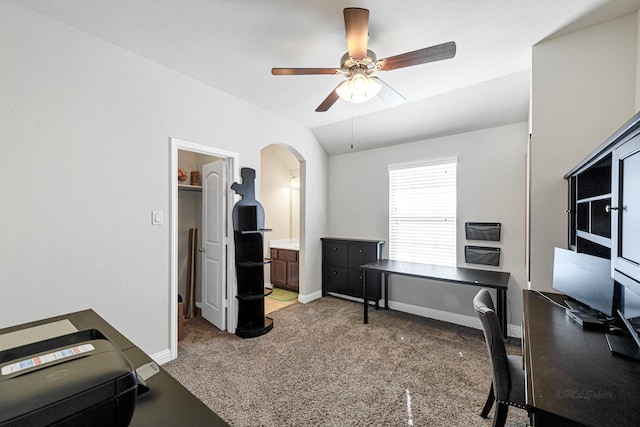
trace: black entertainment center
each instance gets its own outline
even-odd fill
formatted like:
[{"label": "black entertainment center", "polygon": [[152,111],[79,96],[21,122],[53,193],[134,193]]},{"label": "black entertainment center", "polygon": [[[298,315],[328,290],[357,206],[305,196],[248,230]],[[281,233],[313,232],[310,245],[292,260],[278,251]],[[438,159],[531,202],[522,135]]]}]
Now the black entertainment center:
[{"label": "black entertainment center", "polygon": [[640,418],[640,324],[640,113],[638,113],[565,176],[569,185],[569,240],[567,249],[555,248],[553,288],[567,295],[524,290],[523,352],[526,377],[526,400],[533,426],[637,426]]},{"label": "black entertainment center", "polygon": [[[554,280],[553,287],[592,309],[588,314],[597,316],[603,324],[612,326],[606,339],[612,352],[634,357],[640,356],[640,340],[636,340],[638,336],[640,310],[635,309],[640,305],[640,113],[638,113],[584,160],[564,176],[569,185],[569,252],[556,248],[554,260]],[[580,313],[585,309],[569,311]],[[563,275],[563,270],[573,273]]]}]

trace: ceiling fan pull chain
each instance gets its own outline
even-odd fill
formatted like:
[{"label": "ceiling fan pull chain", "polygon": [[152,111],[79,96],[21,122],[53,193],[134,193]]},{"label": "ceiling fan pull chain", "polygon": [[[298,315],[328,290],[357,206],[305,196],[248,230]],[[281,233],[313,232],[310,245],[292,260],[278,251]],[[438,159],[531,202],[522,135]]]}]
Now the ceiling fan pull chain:
[{"label": "ceiling fan pull chain", "polygon": [[351,104],[351,143],[350,148],[353,149],[354,147],[353,143],[354,135],[354,104]]}]

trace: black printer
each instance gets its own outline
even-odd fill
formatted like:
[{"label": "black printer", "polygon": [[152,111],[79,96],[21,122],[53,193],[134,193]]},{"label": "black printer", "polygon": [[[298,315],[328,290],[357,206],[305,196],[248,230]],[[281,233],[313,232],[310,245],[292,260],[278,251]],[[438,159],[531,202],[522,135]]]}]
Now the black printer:
[{"label": "black printer", "polygon": [[0,426],[126,426],[130,423],[135,407],[137,384],[136,372],[120,350],[116,347],[98,330],[90,329],[6,350],[0,352]]}]

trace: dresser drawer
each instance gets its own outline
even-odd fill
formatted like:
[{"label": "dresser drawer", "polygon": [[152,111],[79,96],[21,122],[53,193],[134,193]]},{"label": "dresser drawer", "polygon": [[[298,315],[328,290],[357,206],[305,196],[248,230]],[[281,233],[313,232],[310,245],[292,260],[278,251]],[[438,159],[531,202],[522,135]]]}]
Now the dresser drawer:
[{"label": "dresser drawer", "polygon": [[325,267],[323,270],[323,285],[324,291],[335,292],[343,293],[344,294],[348,292],[348,270],[345,268],[335,267],[337,268],[329,267]]},{"label": "dresser drawer", "polygon": [[374,261],[378,259],[377,252],[377,246],[367,245],[363,245],[351,244],[348,249],[349,255],[348,261],[349,267],[354,268],[358,267],[361,265],[369,263]]},{"label": "dresser drawer", "polygon": [[348,267],[348,246],[346,243],[326,242],[323,245],[323,251],[322,258],[325,265]]},{"label": "dresser drawer", "polygon": [[[363,296],[363,279],[364,271],[357,268],[350,268],[348,274],[349,278],[348,289],[350,295],[362,298]],[[381,275],[369,272],[368,275],[368,300],[379,300],[381,297],[381,285],[380,276]]]},{"label": "dresser drawer", "polygon": [[349,294],[354,296],[363,297],[363,290],[362,273],[359,269],[355,269],[351,268],[348,273],[349,279],[348,287],[349,291]]}]

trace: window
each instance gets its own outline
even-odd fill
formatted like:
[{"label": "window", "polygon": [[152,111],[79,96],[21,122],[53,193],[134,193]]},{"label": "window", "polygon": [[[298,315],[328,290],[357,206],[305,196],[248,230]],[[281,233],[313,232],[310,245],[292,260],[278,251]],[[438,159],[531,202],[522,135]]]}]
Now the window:
[{"label": "window", "polygon": [[450,159],[445,161],[417,164],[389,166],[389,252],[390,259],[404,261],[451,266],[456,266],[456,159]]}]

